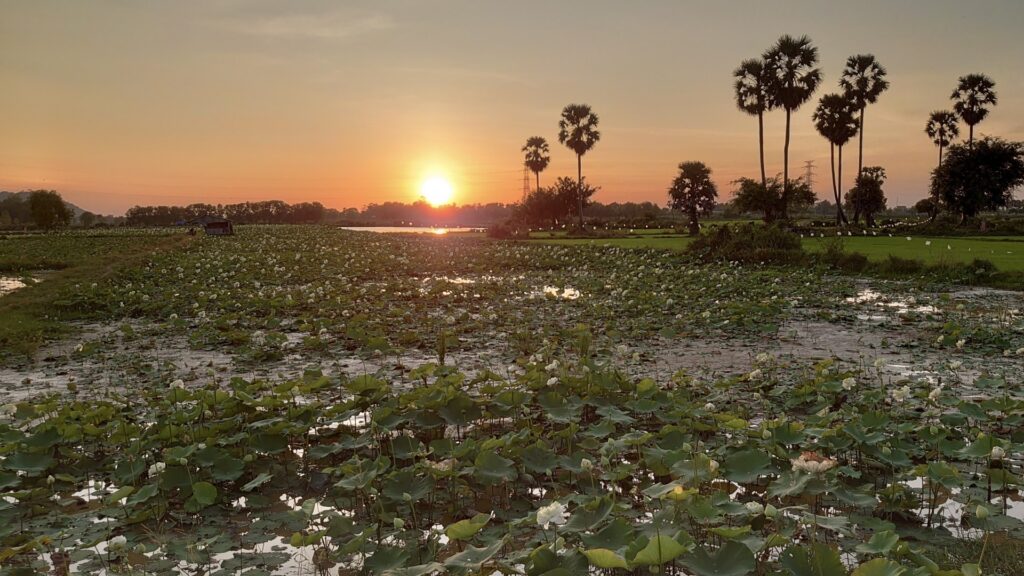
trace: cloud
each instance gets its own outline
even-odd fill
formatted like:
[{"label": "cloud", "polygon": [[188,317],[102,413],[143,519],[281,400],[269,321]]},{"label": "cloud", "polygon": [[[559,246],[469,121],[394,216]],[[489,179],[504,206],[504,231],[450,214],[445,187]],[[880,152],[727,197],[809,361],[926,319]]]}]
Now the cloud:
[{"label": "cloud", "polygon": [[381,13],[354,15],[346,13],[330,13],[326,14],[289,14],[240,19],[222,23],[222,27],[241,34],[273,38],[304,38],[330,40],[348,39],[394,28],[396,23],[389,15]]}]

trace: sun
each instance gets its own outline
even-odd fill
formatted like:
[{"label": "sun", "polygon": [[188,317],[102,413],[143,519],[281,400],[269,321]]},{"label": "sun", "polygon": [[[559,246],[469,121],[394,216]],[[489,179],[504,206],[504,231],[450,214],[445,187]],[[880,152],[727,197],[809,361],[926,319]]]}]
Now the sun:
[{"label": "sun", "polygon": [[421,194],[429,204],[436,207],[450,203],[454,193],[451,183],[445,178],[438,176],[434,176],[425,180],[421,185],[420,190]]}]

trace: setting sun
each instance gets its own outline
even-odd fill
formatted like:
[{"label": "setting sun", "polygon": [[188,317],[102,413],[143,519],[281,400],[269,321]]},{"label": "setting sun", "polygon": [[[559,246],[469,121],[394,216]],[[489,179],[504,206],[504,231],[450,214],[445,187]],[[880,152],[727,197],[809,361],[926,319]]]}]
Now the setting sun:
[{"label": "setting sun", "polygon": [[453,188],[450,182],[444,178],[439,176],[435,176],[429,178],[423,182],[420,188],[421,194],[426,201],[433,206],[439,206],[447,204],[451,202],[453,195]]}]

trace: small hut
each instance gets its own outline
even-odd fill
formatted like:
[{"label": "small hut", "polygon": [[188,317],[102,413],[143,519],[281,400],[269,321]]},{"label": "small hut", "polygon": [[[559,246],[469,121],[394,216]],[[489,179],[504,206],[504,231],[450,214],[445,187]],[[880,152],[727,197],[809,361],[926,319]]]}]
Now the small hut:
[{"label": "small hut", "polygon": [[221,217],[209,216],[196,219],[193,223],[202,226],[207,235],[226,236],[233,235],[233,224],[227,219]]}]

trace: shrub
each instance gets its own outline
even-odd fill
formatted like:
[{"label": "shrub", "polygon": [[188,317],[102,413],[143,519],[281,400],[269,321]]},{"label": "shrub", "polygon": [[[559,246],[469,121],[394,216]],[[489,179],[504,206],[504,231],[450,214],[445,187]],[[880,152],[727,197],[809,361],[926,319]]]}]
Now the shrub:
[{"label": "shrub", "polygon": [[508,222],[493,225],[488,228],[486,232],[488,237],[496,239],[516,239],[528,237],[528,231]]},{"label": "shrub", "polygon": [[704,261],[768,262],[782,264],[793,264],[803,262],[806,255],[802,248],[799,236],[780,227],[751,224],[747,223],[735,229],[726,225],[719,227],[712,232],[701,235],[691,243],[686,252]]},{"label": "shrub", "polygon": [[894,274],[909,274],[921,272],[924,268],[924,263],[920,260],[908,259],[890,255],[887,260],[883,261],[879,267],[882,272]]}]

